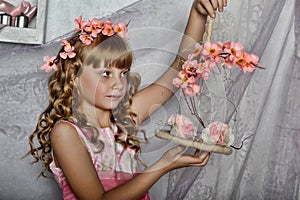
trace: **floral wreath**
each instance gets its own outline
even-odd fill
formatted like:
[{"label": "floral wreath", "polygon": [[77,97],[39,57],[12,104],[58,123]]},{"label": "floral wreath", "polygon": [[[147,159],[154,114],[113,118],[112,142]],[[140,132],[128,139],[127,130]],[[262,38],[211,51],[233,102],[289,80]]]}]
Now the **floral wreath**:
[{"label": "floral wreath", "polygon": [[238,147],[233,146],[235,138],[234,134],[230,125],[219,121],[214,121],[206,126],[199,113],[194,99],[201,95],[201,86],[198,84],[200,80],[205,81],[209,79],[209,75],[213,73],[213,69],[217,67],[231,69],[233,65],[237,67],[245,73],[252,72],[257,68],[264,69],[263,67],[259,66],[259,57],[256,55],[251,53],[247,53],[243,48],[242,44],[238,42],[236,43],[229,41],[224,43],[220,42],[211,42],[210,40],[214,19],[210,19],[207,23],[206,37],[206,41],[202,44],[197,43],[193,52],[189,54],[187,60],[183,60],[179,56],[181,67],[181,69],[173,80],[173,85],[181,89],[181,95],[183,95],[186,104],[192,115],[194,115],[203,128],[199,135],[193,125],[192,121],[187,117],[177,113],[170,116],[168,120],[168,125],[172,128],[169,130],[161,129],[156,131],[155,135],[160,138],[172,141],[172,142],[195,148],[201,150],[229,155],[232,153],[232,148],[237,149],[242,148],[244,141],[249,138],[249,136],[242,140],[242,145]]},{"label": "floral wreath", "polygon": [[[116,34],[125,40],[129,39],[128,38],[128,28],[124,22],[120,22],[114,25],[110,19],[104,22],[94,18],[86,23],[82,18],[82,16],[77,17],[74,21],[77,26],[74,30],[75,32],[79,32],[79,38],[81,42],[87,46],[91,44],[93,40],[97,37],[99,33],[106,36],[112,36]],[[43,61],[47,62],[41,66],[41,69],[47,72],[51,72],[52,70],[57,71],[58,69],[56,63],[58,60],[58,56],[61,58],[64,59],[70,58],[71,59],[77,55],[74,51],[75,47],[71,43],[71,42],[65,39],[62,39],[61,44],[63,47],[63,51],[57,56],[44,56]]]}]

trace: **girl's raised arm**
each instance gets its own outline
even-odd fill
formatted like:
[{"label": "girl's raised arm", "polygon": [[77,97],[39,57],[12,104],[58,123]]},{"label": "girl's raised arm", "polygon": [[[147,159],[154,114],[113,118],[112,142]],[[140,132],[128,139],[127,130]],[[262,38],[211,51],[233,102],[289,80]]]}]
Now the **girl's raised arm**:
[{"label": "girl's raised arm", "polygon": [[192,6],[187,24],[184,33],[178,52],[179,58],[178,56],[162,76],[156,81],[147,87],[137,92],[133,99],[132,107],[132,111],[137,115],[136,119],[137,124],[141,124],[145,120],[155,111],[161,106],[170,98],[173,96],[177,89],[172,83],[173,78],[176,77],[181,65],[183,64],[180,57],[186,58],[189,52],[184,50],[190,48],[194,44],[201,41],[203,37],[205,30],[205,26],[206,22],[207,14],[214,18],[215,16],[215,10],[217,9],[221,12],[223,11],[223,7],[227,5],[227,0],[195,0]]}]

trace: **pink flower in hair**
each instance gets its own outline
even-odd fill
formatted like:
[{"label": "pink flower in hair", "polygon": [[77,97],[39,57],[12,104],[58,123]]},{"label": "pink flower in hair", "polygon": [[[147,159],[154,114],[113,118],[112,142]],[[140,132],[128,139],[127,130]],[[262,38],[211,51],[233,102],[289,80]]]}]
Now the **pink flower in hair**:
[{"label": "pink flower in hair", "polygon": [[98,19],[98,24],[96,26],[97,28],[102,30],[104,27],[105,23],[99,20]]},{"label": "pink flower in hair", "polygon": [[77,24],[78,27],[73,30],[76,31],[80,31],[78,30],[82,31],[83,31],[83,30],[86,25],[86,23],[83,19],[82,21],[82,16],[79,16],[78,18],[74,20],[75,24]]},{"label": "pink flower in hair", "polygon": [[113,26],[113,28],[114,32],[118,34],[121,38],[127,38],[127,28],[124,22],[119,22],[119,23]]},{"label": "pink flower in hair", "polygon": [[114,32],[112,25],[111,26],[108,22],[108,24],[105,24],[103,29],[102,32],[103,35],[111,36],[115,33]]},{"label": "pink flower in hair", "polygon": [[79,38],[82,42],[83,43],[87,45],[90,45],[93,40],[93,37],[92,39],[91,35],[83,33],[81,34],[80,34]]},{"label": "pink flower in hair", "polygon": [[85,31],[90,33],[92,37],[96,38],[99,32],[100,34],[101,30],[99,27],[100,21],[98,19],[94,18],[93,19],[89,21],[88,25],[84,28]]},{"label": "pink flower in hair", "polygon": [[64,47],[64,52],[62,52],[59,54],[61,58],[66,59],[67,57],[72,58],[74,58],[76,55],[76,53],[72,51],[74,51],[74,46],[71,45],[70,42],[64,39],[62,40],[62,44]]},{"label": "pink flower in hair", "polygon": [[55,64],[56,58],[56,56],[51,56],[53,57],[48,56],[44,56],[43,60],[46,62],[46,63],[41,66],[41,70],[42,69],[47,72],[51,72],[52,70],[57,71],[58,69],[57,65]]}]

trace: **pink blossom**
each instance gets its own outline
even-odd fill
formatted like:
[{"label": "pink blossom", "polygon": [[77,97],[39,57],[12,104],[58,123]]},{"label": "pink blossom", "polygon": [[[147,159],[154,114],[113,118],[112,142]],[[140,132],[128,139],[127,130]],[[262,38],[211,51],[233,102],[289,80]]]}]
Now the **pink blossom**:
[{"label": "pink blossom", "polygon": [[86,23],[83,19],[82,21],[82,16],[79,16],[78,18],[74,20],[75,24],[77,24],[78,27],[73,30],[76,31],[80,31],[78,30],[82,31],[83,31],[83,30],[86,25]]},{"label": "pink blossom", "polygon": [[230,127],[228,124],[226,124],[217,121],[210,124],[206,128],[202,130],[202,132],[201,136],[204,142],[210,144],[215,144],[223,146],[229,146],[233,144],[234,140],[234,136]]},{"label": "pink blossom", "polygon": [[84,29],[86,32],[90,33],[91,36],[95,38],[97,37],[98,33],[102,32],[100,31],[102,30],[98,28],[99,24],[99,20],[95,18],[92,18],[94,19],[90,20],[88,24]]},{"label": "pink blossom", "polygon": [[197,64],[198,64],[197,60],[191,60],[193,61],[188,60],[183,64],[182,68],[188,75],[192,76],[196,76],[196,72]]},{"label": "pink blossom", "polygon": [[221,66],[225,66],[229,68],[231,68],[232,65],[234,65],[237,59],[238,58],[242,57],[244,54],[243,46],[239,43],[228,42],[223,44],[223,48],[224,52],[228,54],[228,55],[224,60],[224,61],[221,65]]},{"label": "pink blossom", "polygon": [[242,44],[238,43],[228,42],[224,44],[223,47],[224,48],[224,52],[228,53],[233,56],[236,57],[241,57],[239,56],[243,55],[244,52]]},{"label": "pink blossom", "polygon": [[118,34],[121,38],[127,38],[127,28],[124,22],[119,22],[119,23],[113,26],[113,28],[114,32]]},{"label": "pink blossom", "polygon": [[103,35],[112,36],[114,33],[114,31],[111,25],[109,24],[105,24],[103,29],[102,32]]},{"label": "pink blossom", "polygon": [[51,72],[52,70],[57,71],[58,69],[57,65],[55,63],[57,57],[55,56],[49,57],[51,56],[44,56],[43,60],[46,62],[46,63],[41,66],[41,70],[42,69],[47,72]]},{"label": "pink blossom", "polygon": [[172,82],[175,87],[179,88],[181,86],[182,82],[182,80],[180,78],[176,77],[175,77]]},{"label": "pink blossom", "polygon": [[205,57],[209,57],[209,59],[213,62],[219,62],[221,61],[221,57],[220,55],[222,52],[222,47],[217,43],[205,42],[204,44],[204,48],[202,52],[204,60],[207,58]]},{"label": "pink blossom", "polygon": [[246,54],[245,52],[244,57],[244,62],[242,66],[242,69],[244,73],[249,72],[251,72],[257,67],[259,58],[257,58],[259,57],[253,54]]},{"label": "pink blossom", "polygon": [[177,77],[176,76],[173,80],[173,84],[177,87],[185,87],[186,84],[187,86],[189,77],[188,74],[183,70],[182,70],[178,72]]},{"label": "pink blossom", "polygon": [[93,40],[94,39],[90,36],[92,35],[87,34],[83,34],[85,33],[81,34],[79,38],[82,42],[83,43],[87,45],[90,45]]},{"label": "pink blossom", "polygon": [[195,84],[189,84],[185,87],[182,87],[184,94],[190,97],[197,95],[200,91],[200,89],[201,89],[199,85]]},{"label": "pink blossom", "polygon": [[199,63],[197,66],[197,71],[196,69],[197,76],[203,79],[204,80],[208,80],[209,75],[211,71],[207,66],[202,63]]},{"label": "pink blossom", "polygon": [[195,136],[195,133],[192,121],[188,118],[180,114],[172,114],[168,120],[168,125],[169,123],[172,127],[172,133],[177,136],[179,136],[183,138],[186,138]]},{"label": "pink blossom", "polygon": [[77,55],[75,54],[77,53],[73,52],[75,48],[73,48],[75,47],[71,45],[70,42],[64,39],[62,40],[62,44],[64,47],[64,52],[60,52],[60,54],[59,54],[61,58],[66,59],[68,56],[69,58],[73,58]]}]

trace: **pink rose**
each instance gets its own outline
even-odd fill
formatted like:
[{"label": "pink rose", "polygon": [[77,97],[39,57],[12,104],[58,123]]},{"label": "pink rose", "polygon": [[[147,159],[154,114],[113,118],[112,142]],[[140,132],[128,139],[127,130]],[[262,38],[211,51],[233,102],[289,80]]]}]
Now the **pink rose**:
[{"label": "pink rose", "polygon": [[221,122],[217,122],[217,121],[210,124],[206,128],[202,130],[202,132],[201,136],[204,142],[210,144],[215,144],[223,146],[229,146],[233,144],[234,140],[234,135],[232,134],[232,130],[228,124],[224,124]]},{"label": "pink rose", "polygon": [[168,121],[168,125],[169,123],[172,127],[172,131],[174,135],[179,136],[183,138],[186,138],[195,136],[195,133],[193,125],[191,120],[188,118],[182,115],[178,114],[175,114],[171,115]]}]

